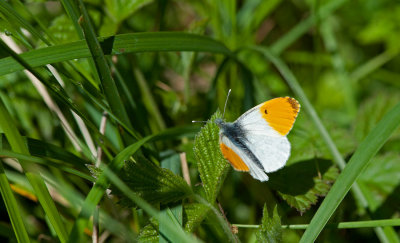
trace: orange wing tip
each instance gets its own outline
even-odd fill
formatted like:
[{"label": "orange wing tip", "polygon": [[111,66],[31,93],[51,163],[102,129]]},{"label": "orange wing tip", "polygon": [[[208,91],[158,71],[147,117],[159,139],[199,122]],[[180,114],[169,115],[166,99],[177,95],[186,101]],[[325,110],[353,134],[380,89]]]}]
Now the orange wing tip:
[{"label": "orange wing tip", "polygon": [[225,159],[227,159],[234,168],[235,170],[242,171],[249,171],[249,169],[240,156],[234,151],[223,143],[220,143],[220,148],[223,155]]},{"label": "orange wing tip", "polygon": [[291,97],[285,97],[285,98],[290,105],[292,106],[293,112],[295,115],[296,118],[300,110],[300,106],[301,107],[299,102],[295,99]]},{"label": "orange wing tip", "polygon": [[292,128],[300,109],[300,104],[296,99],[289,97],[282,97],[278,98],[272,99],[263,103],[260,108],[260,112],[264,120],[266,120],[271,127],[280,134],[284,136],[287,135]]}]

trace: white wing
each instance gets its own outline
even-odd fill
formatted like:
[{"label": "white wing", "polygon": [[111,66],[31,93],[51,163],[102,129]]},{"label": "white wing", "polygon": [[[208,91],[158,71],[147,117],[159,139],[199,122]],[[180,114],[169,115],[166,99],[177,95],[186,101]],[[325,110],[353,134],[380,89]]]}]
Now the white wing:
[{"label": "white wing", "polygon": [[286,136],[276,137],[272,137],[256,132],[250,131],[246,131],[246,137],[245,144],[256,157],[260,162],[264,168],[265,173],[272,172],[277,170],[283,167],[286,163],[290,155],[290,144]]},{"label": "white wing", "polygon": [[245,131],[246,132],[250,132],[262,135],[273,137],[282,137],[282,135],[280,134],[275,130],[265,121],[260,112],[259,113],[260,107],[265,103],[263,103],[254,107],[246,112],[235,121],[235,123],[238,123]]},{"label": "white wing", "polygon": [[268,177],[263,170],[258,167],[249,157],[243,150],[238,147],[233,143],[225,136],[224,137],[222,134],[220,143],[221,142],[234,151],[243,161],[247,166],[249,169],[250,174],[256,179],[260,180],[261,181],[267,181]]},{"label": "white wing", "polygon": [[290,144],[286,136],[282,135],[270,126],[265,120],[259,110],[263,103],[246,112],[240,117],[236,121],[243,130],[245,136],[244,143],[257,158],[261,163],[266,173],[275,171],[283,167],[286,163],[290,155]]}]

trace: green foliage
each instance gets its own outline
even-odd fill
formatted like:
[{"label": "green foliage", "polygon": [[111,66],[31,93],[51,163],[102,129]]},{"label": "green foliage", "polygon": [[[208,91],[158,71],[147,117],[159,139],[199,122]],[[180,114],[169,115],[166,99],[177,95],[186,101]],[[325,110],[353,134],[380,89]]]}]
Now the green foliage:
[{"label": "green foliage", "polygon": [[[125,162],[125,165],[119,176],[133,191],[150,203],[154,204],[159,203],[163,203],[165,204],[179,200],[191,195],[192,191],[183,178],[164,168],[161,168],[150,161],[143,157],[139,157],[136,162],[129,160]],[[128,198],[121,192],[115,191],[114,194],[121,196],[121,203],[129,208],[134,206]]]},{"label": "green foliage", "polygon": [[158,221],[153,218],[151,218],[149,223],[141,229],[141,230],[138,237],[138,242],[143,242],[154,243],[159,242]]},{"label": "green foliage", "polygon": [[275,205],[273,211],[271,212],[270,213],[266,205],[264,205],[262,222],[261,222],[259,230],[258,230],[256,235],[257,237],[257,241],[261,243],[275,243],[282,242],[282,230],[280,217],[278,213],[278,209],[277,205]]},{"label": "green foliage", "polygon": [[137,0],[133,1],[125,0],[106,0],[105,3],[108,10],[113,20],[118,24],[120,23],[130,15],[131,15],[135,12],[140,8],[152,2],[152,0]]},{"label": "green foliage", "polygon": [[[205,218],[210,211],[208,207],[202,204],[195,203],[191,204],[184,204],[184,213],[183,218],[185,231],[190,232],[194,232],[195,230]],[[140,232],[138,239],[139,242],[158,242],[159,238],[159,225],[158,221],[153,218],[151,218],[149,223],[145,227],[144,226]]]},{"label": "green foliage", "polygon": [[[148,33],[134,33],[119,35],[108,37],[99,38],[105,46],[106,54],[113,54],[118,55],[130,53],[138,53],[146,51],[202,51],[220,53],[230,55],[230,50],[223,44],[207,37],[187,33],[173,32],[152,32]],[[90,57],[90,52],[85,41],[76,41],[54,47],[43,48],[24,53],[21,55],[28,64],[33,67],[37,67],[58,62]],[[23,70],[23,66],[19,65],[17,61],[10,57],[0,58],[0,76],[21,70]],[[112,44],[112,46],[107,46],[107,44]],[[80,83],[80,86],[85,85]]]},{"label": "green foliage", "polygon": [[397,42],[400,38],[400,34],[396,30],[400,27],[399,23],[400,19],[400,6],[396,6],[393,8],[386,8],[381,11],[377,11],[373,16],[369,24],[365,28],[361,30],[358,36],[361,42],[369,44],[383,42],[391,52],[392,51],[398,52],[400,50]]},{"label": "green foliage", "polygon": [[386,154],[380,155],[372,159],[368,166],[358,178],[361,188],[367,197],[372,198],[373,204],[370,205],[372,211],[373,211],[377,218],[387,218],[392,216],[397,209],[397,203],[400,198],[399,192],[400,176],[400,171],[399,154],[391,152]]},{"label": "green foliage", "polygon": [[[312,123],[301,114],[296,122],[294,131],[290,133],[288,137],[292,147],[291,155],[287,164],[288,165],[301,161],[313,159],[315,158],[332,160],[333,158],[326,143],[324,143],[319,132],[312,128]],[[352,153],[356,147],[356,143],[354,138],[347,129],[338,126],[338,125],[328,121],[326,124],[327,130],[329,130],[333,140],[341,154],[345,157]]]},{"label": "green foliage", "polygon": [[400,102],[395,107],[390,110],[366,137],[353,155],[348,164],[340,175],[327,196],[325,200],[314,216],[309,227],[303,235],[302,240],[304,242],[315,240],[325,224],[326,224],[330,217],[338,206],[337,202],[341,201],[363,169],[366,167],[371,159],[378,151],[388,139],[391,134],[400,126]]},{"label": "green foliage", "polygon": [[219,127],[214,123],[215,119],[222,117],[221,113],[217,111],[206,124],[196,136],[195,141],[194,147],[194,151],[197,162],[197,166],[199,170],[200,176],[206,196],[207,200],[212,203],[214,203],[221,187],[225,179],[227,173],[230,167],[229,163],[224,159],[221,152],[219,148]]},{"label": "green foliage", "polygon": [[270,187],[278,191],[280,196],[291,206],[297,209],[302,214],[314,204],[318,201],[318,197],[322,197],[327,194],[332,184],[336,179],[339,173],[338,169],[327,160],[312,159],[314,160],[301,161],[290,165],[270,175]]},{"label": "green foliage", "polygon": [[[399,242],[399,226],[400,151],[399,108],[392,110],[399,102],[399,28],[400,4],[394,0],[268,1],[257,0],[235,1],[69,0],[53,1],[0,1],[0,45],[0,104],[4,104],[0,110],[0,187],[4,204],[0,212],[10,218],[2,221],[0,233],[4,240],[25,242],[43,238],[50,242],[92,242],[96,233],[100,242],[194,242],[259,241],[280,242],[314,241],[318,236],[318,242]],[[251,107],[274,97],[291,96],[299,100],[302,108],[290,135],[291,156],[285,167],[269,175],[270,180],[263,184],[246,173],[228,173],[230,166],[221,154],[218,143],[218,128],[213,121],[222,115],[214,110],[223,108],[228,88],[233,88],[224,117],[231,121]],[[199,124],[190,124],[192,120],[210,120],[201,130]],[[324,225],[333,216],[328,230],[323,230]],[[272,211],[266,209],[265,205],[277,205]],[[32,204],[33,195],[38,196],[38,202]],[[231,232],[237,225],[240,233]]]},{"label": "green foliage", "polygon": [[184,207],[184,220],[185,224],[184,227],[187,232],[194,232],[195,230],[205,218],[209,212],[210,210],[206,205],[197,203],[192,203],[194,204],[185,204]]},{"label": "green foliage", "polygon": [[65,15],[62,15],[54,19],[50,27],[49,28],[50,33],[54,36],[58,43],[68,43],[72,41],[75,41],[79,40],[78,36],[73,26],[69,17]]},{"label": "green foliage", "polygon": [[[400,100],[400,95],[397,93],[393,94],[383,93],[377,93],[372,97],[368,98],[365,103],[361,106],[357,115],[358,119],[354,126],[354,136],[356,137],[357,141],[361,142],[372,130],[375,126],[391,108],[395,106]],[[392,139],[399,140],[400,135],[400,131],[398,130],[393,134]]]}]

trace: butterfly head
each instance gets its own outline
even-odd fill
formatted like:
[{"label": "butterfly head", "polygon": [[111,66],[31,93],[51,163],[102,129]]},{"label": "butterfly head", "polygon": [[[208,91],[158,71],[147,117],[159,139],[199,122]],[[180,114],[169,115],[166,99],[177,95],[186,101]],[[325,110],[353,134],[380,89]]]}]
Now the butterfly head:
[{"label": "butterfly head", "polygon": [[231,89],[229,89],[225,103],[224,108],[222,119],[221,118],[217,118],[215,121],[215,122],[220,129],[223,129],[226,123],[223,120],[223,119],[225,116],[225,112],[227,104],[228,99],[231,92]]},{"label": "butterfly head", "polygon": [[224,124],[225,123],[221,118],[217,118],[214,122],[218,125],[217,126],[221,128]]}]

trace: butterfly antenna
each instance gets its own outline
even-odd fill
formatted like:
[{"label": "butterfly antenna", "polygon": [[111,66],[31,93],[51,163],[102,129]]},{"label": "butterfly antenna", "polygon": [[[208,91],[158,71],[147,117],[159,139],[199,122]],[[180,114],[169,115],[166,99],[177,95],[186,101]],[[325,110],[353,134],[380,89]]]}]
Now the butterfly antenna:
[{"label": "butterfly antenna", "polygon": [[231,89],[229,89],[225,103],[224,108],[223,115],[223,119],[224,117],[226,108],[229,96],[231,92]]},{"label": "butterfly antenna", "polygon": [[192,123],[207,123],[207,121],[198,121],[192,120]]}]

